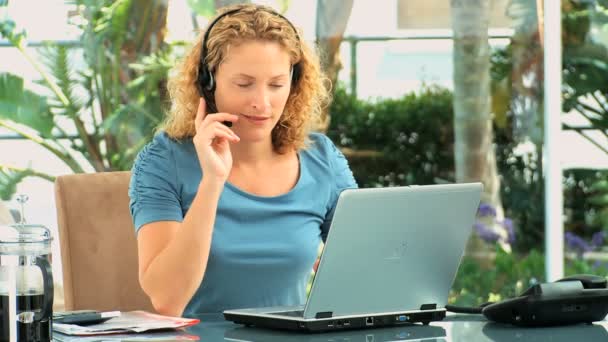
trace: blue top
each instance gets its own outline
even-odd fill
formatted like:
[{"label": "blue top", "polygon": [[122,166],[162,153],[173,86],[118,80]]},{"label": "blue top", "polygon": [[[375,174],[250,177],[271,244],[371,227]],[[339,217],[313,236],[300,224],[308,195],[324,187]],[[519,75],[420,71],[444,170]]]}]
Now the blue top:
[{"label": "blue top", "polygon": [[[326,136],[313,132],[310,136],[310,147],[299,151],[300,174],[296,185],[288,193],[273,197],[261,197],[246,192],[227,182],[219,199],[210,252],[204,279],[185,309],[184,315],[220,312],[226,309],[292,305],[303,305],[306,300],[306,289],[321,239],[325,241],[338,197],[342,189],[358,187],[344,156]],[[164,133],[159,133],[139,154],[132,169],[132,176],[129,191],[131,212],[136,230],[148,223],[156,221],[182,221],[195,196],[202,174],[197,155],[191,138],[177,141],[170,138]]]}]

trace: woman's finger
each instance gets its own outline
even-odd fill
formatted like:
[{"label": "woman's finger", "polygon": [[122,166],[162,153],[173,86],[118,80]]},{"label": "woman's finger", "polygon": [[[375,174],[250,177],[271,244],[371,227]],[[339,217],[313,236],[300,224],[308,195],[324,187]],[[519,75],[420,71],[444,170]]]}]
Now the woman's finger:
[{"label": "woman's finger", "polygon": [[213,127],[221,130],[226,132],[236,139],[240,140],[240,138],[228,127],[222,123],[216,122],[215,123]]},{"label": "woman's finger", "polygon": [[239,138],[235,136],[235,135],[225,131],[220,128],[215,128],[213,135],[212,141],[215,142],[218,140],[225,139],[232,142],[238,142]]},{"label": "woman's finger", "polygon": [[204,119],[203,124],[204,122],[207,126],[214,122],[225,122],[223,121],[235,122],[238,120],[238,116],[233,114],[225,113],[212,113],[214,114],[207,115]]},{"label": "woman's finger", "polygon": [[206,104],[204,100],[205,99],[201,97],[199,101],[199,104],[197,112],[195,119],[195,128],[197,132],[198,132],[203,121],[206,115]]}]

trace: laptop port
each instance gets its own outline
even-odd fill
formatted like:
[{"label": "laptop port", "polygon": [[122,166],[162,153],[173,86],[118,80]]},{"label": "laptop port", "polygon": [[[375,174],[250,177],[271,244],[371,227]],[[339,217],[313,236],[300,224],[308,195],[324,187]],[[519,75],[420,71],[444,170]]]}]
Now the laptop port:
[{"label": "laptop port", "polygon": [[367,317],[366,320],[366,326],[373,326],[374,324],[374,317]]},{"label": "laptop port", "polygon": [[341,320],[339,320],[336,322],[336,326],[338,327],[342,327],[343,323]]},{"label": "laptop port", "polygon": [[409,319],[410,318],[406,315],[398,315],[400,316],[396,316],[396,321],[401,322],[407,322]]},{"label": "laptop port", "polygon": [[346,326],[350,326],[350,321],[344,321],[343,325]]}]

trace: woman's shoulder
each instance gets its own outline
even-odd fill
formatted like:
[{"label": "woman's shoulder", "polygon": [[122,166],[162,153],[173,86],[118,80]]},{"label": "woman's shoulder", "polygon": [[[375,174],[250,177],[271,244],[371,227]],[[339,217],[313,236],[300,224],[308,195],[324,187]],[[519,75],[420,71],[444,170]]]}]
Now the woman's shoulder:
[{"label": "woman's shoulder", "polygon": [[158,160],[163,160],[165,161],[171,158],[171,150],[170,141],[165,132],[160,132],[155,134],[151,141],[145,144],[138,154],[134,162],[134,167],[140,167],[144,164]]},{"label": "woman's shoulder", "polygon": [[190,140],[186,139],[175,139],[171,137],[164,131],[160,131],[154,135],[153,139],[144,146],[138,155],[137,161],[144,159],[157,159],[166,160],[175,158],[175,155],[180,153],[182,150],[187,149]]},{"label": "woman's shoulder", "polygon": [[322,154],[335,147],[334,143],[332,141],[328,136],[323,133],[317,132],[311,132],[308,136],[309,143],[308,150],[314,153],[320,153]]},{"label": "woman's shoulder", "polygon": [[180,138],[180,139],[172,137],[165,131],[160,131],[155,134],[153,138],[149,144],[158,146],[162,148],[170,149],[177,148],[191,141],[193,139],[184,138]]},{"label": "woman's shoulder", "polygon": [[140,150],[134,161],[132,168],[133,175],[137,177],[141,177],[147,174],[152,174],[156,175],[162,173],[164,178],[177,172],[177,170],[184,160],[188,160],[188,155],[187,148],[188,142],[171,138],[166,132],[160,131]]},{"label": "woman's shoulder", "polygon": [[340,152],[336,146],[330,138],[326,135],[322,133],[317,132],[309,133],[308,140],[309,140],[307,148],[303,151],[313,159],[317,161],[326,166],[331,167],[332,162]]},{"label": "woman's shoulder", "polygon": [[310,143],[306,154],[312,162],[311,173],[316,173],[320,178],[316,179],[326,178],[328,175],[332,175],[338,189],[357,186],[352,173],[349,167],[348,162],[344,155],[338,148],[331,139],[324,134],[320,133],[310,133],[309,138]]}]

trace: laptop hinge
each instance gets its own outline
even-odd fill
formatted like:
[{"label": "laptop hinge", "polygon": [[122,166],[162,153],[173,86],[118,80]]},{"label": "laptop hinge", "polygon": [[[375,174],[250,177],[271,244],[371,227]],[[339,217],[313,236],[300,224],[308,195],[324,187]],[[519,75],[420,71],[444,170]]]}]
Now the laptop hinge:
[{"label": "laptop hinge", "polygon": [[421,305],[420,310],[435,310],[437,309],[437,305],[434,303],[432,304],[425,304]]},{"label": "laptop hinge", "polygon": [[327,311],[329,312],[317,312],[315,316],[315,318],[319,319],[326,318],[331,318],[333,316],[333,312]]}]

